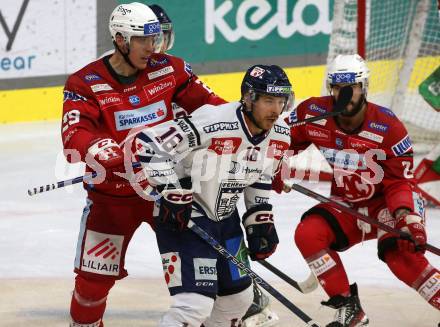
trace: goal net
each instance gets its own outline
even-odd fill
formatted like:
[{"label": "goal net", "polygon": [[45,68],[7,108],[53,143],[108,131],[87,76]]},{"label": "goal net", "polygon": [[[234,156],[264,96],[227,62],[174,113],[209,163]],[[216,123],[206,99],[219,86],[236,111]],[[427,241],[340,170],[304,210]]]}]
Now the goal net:
[{"label": "goal net", "polygon": [[440,20],[436,0],[337,0],[334,5],[333,29],[330,41],[327,65],[339,54],[352,54],[357,52],[366,59],[371,72],[368,100],[389,108],[404,122],[413,141],[420,144],[432,145],[440,142],[440,112],[436,112],[422,97],[418,92],[419,85],[431,75],[440,65]]}]

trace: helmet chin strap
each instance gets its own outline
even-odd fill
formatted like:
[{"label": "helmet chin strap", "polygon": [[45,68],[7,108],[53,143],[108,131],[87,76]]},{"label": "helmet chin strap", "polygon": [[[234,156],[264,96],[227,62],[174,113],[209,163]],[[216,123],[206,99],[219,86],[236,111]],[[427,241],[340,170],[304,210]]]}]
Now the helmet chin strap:
[{"label": "helmet chin strap", "polygon": [[354,107],[352,111],[348,112],[345,109],[341,114],[341,116],[346,117],[353,117],[360,112],[366,102],[366,98],[364,94],[362,94],[361,98],[357,105]]},{"label": "helmet chin strap", "polygon": [[128,42],[128,51],[127,53],[123,53],[115,41],[113,41],[113,43],[115,47],[123,57],[127,64],[128,63],[132,68],[137,69],[133,64],[129,58],[130,48]]}]

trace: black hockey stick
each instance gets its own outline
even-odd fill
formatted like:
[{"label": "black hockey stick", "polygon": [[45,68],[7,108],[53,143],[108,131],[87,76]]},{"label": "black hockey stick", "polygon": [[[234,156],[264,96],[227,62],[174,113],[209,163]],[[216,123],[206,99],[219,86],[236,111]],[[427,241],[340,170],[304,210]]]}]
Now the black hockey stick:
[{"label": "black hockey stick", "polygon": [[224,257],[229,260],[241,270],[245,272],[254,282],[258,284],[302,320],[309,326],[316,327],[320,327],[317,323],[299,308],[280,293],[276,289],[271,286],[242,262],[233,255],[226,250],[220,243],[211,236],[204,230],[198,226],[191,220],[190,220],[188,224],[188,228],[189,228],[209,244],[219,253]]},{"label": "black hockey stick", "polygon": [[[290,184],[289,187],[299,192],[317,200],[324,203],[328,203],[339,210],[348,213],[354,217],[359,219],[387,232],[395,234],[398,236],[408,239],[411,239],[410,235],[407,233],[389,226],[365,215],[364,215],[353,209],[321,195],[298,184]],[[425,246],[426,250],[427,250],[437,255],[440,255],[440,249],[434,246],[427,243]]]},{"label": "black hockey stick", "polygon": [[[31,196],[45,192],[53,190],[75,184],[87,181],[101,175],[96,172],[91,172],[93,173],[84,174],[86,175],[76,177],[68,180],[60,181],[56,183],[43,185],[38,187],[34,187],[33,189],[28,189],[28,195]],[[132,165],[133,168],[137,168],[141,167],[141,163],[139,162],[134,162]]]},{"label": "black hockey stick", "polygon": [[319,120],[339,115],[344,112],[344,111],[351,100],[353,94],[353,90],[351,86],[345,86],[340,89],[339,95],[332,112],[331,112],[318,116],[307,118],[303,120],[291,123],[289,123],[289,127],[296,127],[310,122],[319,121]]},{"label": "black hockey stick", "polygon": [[274,274],[296,289],[300,292],[306,294],[311,292],[315,290],[318,286],[318,282],[314,274],[312,272],[309,276],[305,281],[301,281],[299,282],[294,280],[277,268],[275,267],[267,261],[263,260],[256,261]]}]

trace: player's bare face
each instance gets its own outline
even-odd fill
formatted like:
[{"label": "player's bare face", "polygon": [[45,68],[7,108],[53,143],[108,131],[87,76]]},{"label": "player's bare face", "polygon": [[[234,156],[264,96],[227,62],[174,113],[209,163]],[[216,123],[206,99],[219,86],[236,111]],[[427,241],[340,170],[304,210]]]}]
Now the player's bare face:
[{"label": "player's bare face", "polygon": [[148,59],[152,54],[154,52],[155,38],[154,36],[132,36],[130,42],[130,50],[129,57],[131,62],[137,69],[141,70],[146,68]]},{"label": "player's bare face", "polygon": [[279,97],[263,95],[259,95],[258,100],[253,103],[253,109],[252,114],[260,129],[267,130],[271,129],[274,124],[281,114],[286,103],[286,97]]},{"label": "player's bare face", "polygon": [[339,95],[340,90],[345,86],[351,86],[353,90],[353,96],[346,109],[347,113],[358,111],[358,107],[363,104],[362,91],[362,87],[361,83],[356,83],[358,84],[338,84],[332,85],[332,91],[333,95],[335,98],[335,100],[337,100]]}]

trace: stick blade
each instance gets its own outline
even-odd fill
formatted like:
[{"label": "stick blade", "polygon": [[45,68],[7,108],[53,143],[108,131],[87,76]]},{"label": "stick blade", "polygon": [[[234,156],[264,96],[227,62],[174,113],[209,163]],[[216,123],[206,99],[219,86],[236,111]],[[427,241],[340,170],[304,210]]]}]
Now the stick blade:
[{"label": "stick blade", "polygon": [[316,277],[313,273],[310,273],[309,277],[304,281],[298,283],[300,288],[301,288],[302,292],[306,294],[311,292],[318,288],[319,283]]}]

